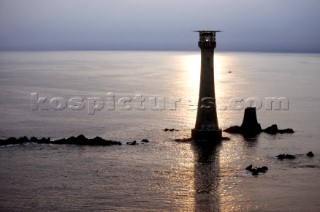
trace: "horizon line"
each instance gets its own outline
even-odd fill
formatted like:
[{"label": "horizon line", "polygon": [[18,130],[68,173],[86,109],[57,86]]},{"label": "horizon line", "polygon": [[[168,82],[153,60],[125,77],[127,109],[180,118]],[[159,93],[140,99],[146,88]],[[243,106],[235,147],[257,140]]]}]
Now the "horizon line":
[{"label": "horizon line", "polygon": [[[187,49],[183,50],[175,49],[77,49],[79,50],[71,49],[60,49],[62,50],[56,49],[28,49],[30,50],[24,49],[16,49],[18,50],[12,49],[5,50],[0,49],[0,52],[87,52],[100,51],[127,52],[179,52],[197,52],[200,50],[194,49]],[[310,54],[320,54],[320,50],[318,51],[299,51],[273,50],[275,51],[269,50],[221,50],[217,49],[219,50],[215,50],[215,52],[232,52],[263,53],[288,53],[297,54],[301,53]]]}]

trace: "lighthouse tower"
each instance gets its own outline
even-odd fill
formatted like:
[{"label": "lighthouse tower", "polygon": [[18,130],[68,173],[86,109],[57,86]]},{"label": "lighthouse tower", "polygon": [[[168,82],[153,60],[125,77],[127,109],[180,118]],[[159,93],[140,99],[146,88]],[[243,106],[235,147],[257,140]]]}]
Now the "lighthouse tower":
[{"label": "lighthouse tower", "polygon": [[198,45],[201,50],[201,68],[200,85],[198,105],[197,115],[195,127],[192,131],[192,140],[198,140],[217,141],[221,140],[222,134],[221,128],[219,130],[216,108],[215,90],[214,83],[214,50],[216,46],[216,33],[221,31],[195,31],[199,33],[199,40]]}]

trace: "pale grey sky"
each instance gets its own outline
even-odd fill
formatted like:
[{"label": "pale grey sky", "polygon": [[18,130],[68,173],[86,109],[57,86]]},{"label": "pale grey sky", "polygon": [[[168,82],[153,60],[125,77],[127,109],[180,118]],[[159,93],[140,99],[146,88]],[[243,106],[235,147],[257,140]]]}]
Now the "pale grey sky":
[{"label": "pale grey sky", "polygon": [[315,0],[0,0],[0,50],[198,50],[197,44],[198,34],[191,31],[198,30],[220,29],[225,32],[217,34],[218,45],[216,50],[245,51],[310,52],[320,52],[320,0]]}]

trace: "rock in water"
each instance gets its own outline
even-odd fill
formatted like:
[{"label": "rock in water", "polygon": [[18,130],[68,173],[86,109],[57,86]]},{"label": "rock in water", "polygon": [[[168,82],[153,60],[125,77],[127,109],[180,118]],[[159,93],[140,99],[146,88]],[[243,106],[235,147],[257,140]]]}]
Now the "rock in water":
[{"label": "rock in water", "polygon": [[293,159],[297,158],[293,155],[287,154],[280,154],[277,156],[276,157],[281,160],[286,159]]},{"label": "rock in water", "polygon": [[279,134],[290,133],[294,133],[293,129],[289,128],[285,129],[278,129],[277,125],[275,124],[271,126],[266,128],[267,129],[262,130],[266,133],[270,134],[274,134],[281,133]]},{"label": "rock in water", "polygon": [[236,126],[232,126],[224,130],[224,132],[232,133],[241,134],[242,133],[241,128],[242,127]]},{"label": "rock in water", "polygon": [[266,128],[267,129],[262,130],[265,132],[269,134],[274,134],[278,133],[279,130],[276,124],[275,124],[271,126]]},{"label": "rock in water", "polygon": [[314,157],[314,155],[312,151],[308,152],[306,155],[309,157]]},{"label": "rock in water", "polygon": [[290,128],[286,128],[288,129],[280,129],[277,131],[281,134],[288,133],[294,133],[294,130]]},{"label": "rock in water", "polygon": [[253,165],[248,165],[250,166],[246,167],[246,170],[251,172],[253,176],[254,175],[255,176],[259,174],[260,173],[266,173],[268,169],[268,168],[267,166],[257,167],[253,168]]},{"label": "rock in water", "polygon": [[253,170],[252,173],[253,176],[256,176],[260,173],[256,170]]},{"label": "rock in water", "polygon": [[251,171],[253,170],[252,166],[253,167],[252,163],[251,166],[250,164],[247,168],[246,166],[246,170]]},{"label": "rock in water", "polygon": [[135,141],[131,141],[133,142],[127,142],[127,145],[137,145],[137,142]]},{"label": "rock in water", "polygon": [[262,131],[260,124],[257,122],[256,109],[255,107],[247,107],[245,110],[243,121],[241,127],[240,126],[242,134],[249,135],[255,135],[261,133]]}]

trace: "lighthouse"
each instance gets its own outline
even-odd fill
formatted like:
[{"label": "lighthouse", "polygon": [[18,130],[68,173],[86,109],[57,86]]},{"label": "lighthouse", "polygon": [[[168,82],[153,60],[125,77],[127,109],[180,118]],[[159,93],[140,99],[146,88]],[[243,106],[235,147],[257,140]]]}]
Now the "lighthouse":
[{"label": "lighthouse", "polygon": [[220,141],[222,136],[222,132],[218,125],[217,113],[216,108],[215,90],[214,81],[214,50],[216,46],[216,33],[221,31],[195,31],[199,33],[199,38],[198,45],[201,50],[201,67],[200,84],[198,106],[195,127],[192,131],[192,139],[198,141],[202,140],[209,141]]}]

